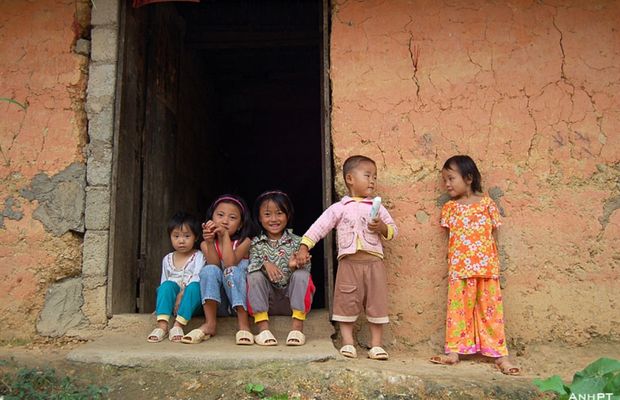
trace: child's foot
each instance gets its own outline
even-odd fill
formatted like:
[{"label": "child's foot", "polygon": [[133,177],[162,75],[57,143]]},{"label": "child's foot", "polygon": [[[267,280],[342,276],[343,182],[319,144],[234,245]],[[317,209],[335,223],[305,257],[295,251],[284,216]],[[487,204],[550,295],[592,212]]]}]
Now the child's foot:
[{"label": "child's foot", "polygon": [[168,332],[165,330],[161,328],[155,328],[147,337],[147,341],[152,343],[156,343],[160,342],[167,336]]},{"label": "child's foot", "polygon": [[368,358],[375,360],[388,360],[389,356],[387,352],[381,347],[379,346],[373,346],[368,352]]},{"label": "child's foot", "polygon": [[340,348],[339,352],[341,355],[347,358],[357,358],[357,354],[356,349],[353,345],[344,345]]},{"label": "child's foot", "polygon": [[254,337],[250,331],[248,330],[240,329],[236,334],[236,344],[239,345],[250,345],[254,344]]},{"label": "child's foot", "polygon": [[458,353],[450,353],[446,355],[440,355],[431,357],[429,361],[436,364],[449,365],[453,365],[458,363],[459,361],[459,357]]},{"label": "child's foot", "polygon": [[182,327],[178,326],[175,325],[169,332],[169,340],[176,343],[181,342],[182,339],[185,334],[184,333]]},{"label": "child's foot", "polygon": [[509,375],[516,376],[514,375],[519,375],[521,371],[519,367],[513,364],[512,363],[507,356],[505,356],[497,359],[495,362],[496,367],[504,374]]},{"label": "child's foot", "polygon": [[301,346],[305,344],[306,340],[306,338],[302,331],[296,330],[291,330],[288,335],[288,336],[286,340],[286,345],[291,346]]}]

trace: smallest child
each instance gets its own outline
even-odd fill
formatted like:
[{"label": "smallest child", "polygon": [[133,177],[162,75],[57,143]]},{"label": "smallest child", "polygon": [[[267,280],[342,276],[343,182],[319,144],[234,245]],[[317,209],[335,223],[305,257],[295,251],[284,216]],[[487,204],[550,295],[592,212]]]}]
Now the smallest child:
[{"label": "smallest child", "polygon": [[[184,335],[183,328],[189,321],[194,314],[201,306],[201,295],[199,281],[199,273],[205,263],[202,253],[196,249],[199,240],[200,222],[193,216],[184,212],[179,212],[172,217],[168,225],[168,231],[174,251],[166,255],[162,261],[162,268],[161,283],[157,290],[156,309],[157,327],[147,336],[147,341],[153,343],[161,342],[168,335],[171,342],[180,342]],[[172,314],[176,314],[176,319],[173,327],[169,330],[169,322]]]},{"label": "smallest child", "polygon": [[387,275],[383,260],[384,256],[381,240],[390,240],[397,235],[397,228],[388,211],[381,205],[375,218],[370,216],[377,179],[377,170],[375,162],[366,156],[357,155],[348,158],[343,165],[343,173],[349,196],[344,196],[341,201],[330,206],[308,230],[303,237],[297,257],[297,264],[303,264],[307,259],[309,250],[335,227],[337,231],[338,255],[338,266],[334,291],[332,320],[338,321],[343,344],[340,354],[348,358],[357,357],[353,336],[354,324],[360,313],[364,310],[370,327],[371,346],[367,357],[377,360],[388,360],[388,354],[382,347],[383,325],[389,323],[388,312]]}]

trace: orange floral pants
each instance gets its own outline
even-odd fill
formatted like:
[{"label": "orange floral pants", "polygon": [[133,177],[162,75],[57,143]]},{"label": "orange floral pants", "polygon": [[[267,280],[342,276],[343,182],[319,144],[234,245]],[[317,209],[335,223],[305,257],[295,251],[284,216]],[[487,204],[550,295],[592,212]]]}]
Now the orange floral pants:
[{"label": "orange floral pants", "polygon": [[449,279],[445,353],[471,354],[478,353],[491,357],[499,357],[508,355],[504,330],[503,306],[499,279],[487,278],[469,278],[465,279]]}]

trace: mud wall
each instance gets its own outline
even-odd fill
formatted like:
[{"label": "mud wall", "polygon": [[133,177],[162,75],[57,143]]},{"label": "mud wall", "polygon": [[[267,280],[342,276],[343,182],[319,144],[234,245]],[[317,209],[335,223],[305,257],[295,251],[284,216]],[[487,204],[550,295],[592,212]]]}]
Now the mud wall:
[{"label": "mud wall", "polygon": [[47,0],[34,2],[0,1],[0,99],[0,159],[0,290],[1,340],[28,337],[34,334],[46,295],[52,284],[57,282],[60,291],[76,293],[71,303],[61,302],[49,317],[66,323],[69,328],[85,323],[79,309],[81,302],[81,283],[74,279],[81,271],[86,166],[83,152],[86,142],[86,118],[83,105],[89,44],[81,38],[86,35],[90,17],[89,1],[83,0],[67,1]]},{"label": "mud wall", "polygon": [[399,225],[401,235],[387,250],[393,334],[402,342],[443,344],[447,286],[446,241],[438,224],[442,194],[440,169],[445,159],[458,153],[473,156],[482,172],[484,189],[490,192],[502,208],[505,224],[499,235],[508,336],[513,348],[529,341],[560,340],[578,344],[598,336],[619,338],[620,330],[618,306],[620,245],[620,64],[620,3],[611,1],[579,2],[466,2],[409,1],[336,1],[332,5],[331,57],[333,145],[338,169],[347,156],[360,152],[376,159],[379,169],[379,189]]}]

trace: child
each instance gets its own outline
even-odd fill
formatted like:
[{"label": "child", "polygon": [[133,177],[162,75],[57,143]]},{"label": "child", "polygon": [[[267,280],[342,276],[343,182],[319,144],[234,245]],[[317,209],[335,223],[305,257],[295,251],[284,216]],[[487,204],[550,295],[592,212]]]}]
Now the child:
[{"label": "child", "polygon": [[449,231],[448,257],[449,269],[448,304],[447,311],[445,355],[433,356],[430,361],[434,363],[451,365],[459,362],[459,354],[473,354],[478,352],[489,357],[496,358],[495,364],[505,374],[518,375],[521,370],[510,362],[505,340],[502,298],[499,281],[499,261],[495,235],[501,223],[497,207],[492,199],[482,194],[481,183],[481,176],[473,160],[467,155],[458,155],[448,159],[443,165],[442,175],[447,191],[451,198],[442,208],[440,225]]},{"label": "child", "polygon": [[[168,335],[171,342],[179,342],[184,335],[183,328],[189,321],[194,313],[200,308],[200,297],[199,274],[204,264],[204,259],[201,252],[195,249],[199,236],[200,224],[196,218],[184,212],[179,212],[172,217],[168,225],[168,231],[174,251],[166,255],[162,261],[162,268],[161,283],[157,291],[156,305],[157,327],[147,336],[147,341],[153,343],[160,342]],[[168,332],[169,321],[173,312],[177,314],[173,328]]]},{"label": "child", "polygon": [[236,312],[239,329],[236,335],[236,345],[250,345],[254,344],[253,337],[250,331],[247,309],[246,294],[246,279],[250,241],[249,237],[252,231],[252,225],[246,203],[240,196],[227,194],[217,198],[210,207],[207,213],[207,221],[202,226],[204,240],[201,245],[201,249],[206,259],[207,264],[200,273],[200,284],[202,303],[205,316],[205,323],[198,328],[193,330],[182,339],[182,343],[196,344],[208,339],[216,334],[216,320],[219,305],[219,315],[231,315]]},{"label": "child", "polygon": [[308,255],[308,251],[333,228],[337,228],[338,258],[339,262],[336,278],[332,320],[339,322],[343,345],[339,352],[348,359],[357,357],[353,336],[354,323],[364,307],[369,322],[371,337],[371,348],[368,353],[369,359],[388,360],[388,354],[382,347],[383,325],[389,322],[387,307],[387,279],[385,267],[383,263],[383,251],[380,237],[390,241],[397,233],[397,229],[391,216],[382,205],[376,218],[371,219],[370,214],[377,176],[376,164],[372,159],[359,155],[348,157],[343,166],[343,173],[349,196],[345,196],[341,201],[330,206],[309,229],[304,235],[297,259],[298,263],[304,261]]},{"label": "child", "polygon": [[248,299],[251,313],[259,329],[259,334],[255,336],[255,342],[260,345],[267,346],[277,345],[277,341],[269,329],[269,313],[280,315],[292,315],[292,328],[286,340],[286,345],[297,346],[305,345],[306,340],[303,330],[303,322],[310,309],[315,288],[310,273],[309,256],[304,263],[297,263],[295,255],[302,238],[293,234],[291,229],[294,213],[292,204],[288,195],[280,191],[270,191],[262,194],[256,199],[254,207],[254,216],[260,227],[260,234],[252,240],[250,251],[250,264],[248,268]]}]

